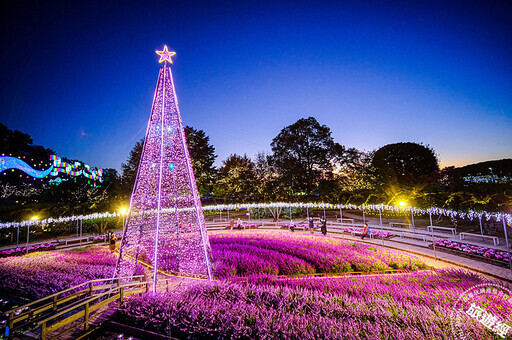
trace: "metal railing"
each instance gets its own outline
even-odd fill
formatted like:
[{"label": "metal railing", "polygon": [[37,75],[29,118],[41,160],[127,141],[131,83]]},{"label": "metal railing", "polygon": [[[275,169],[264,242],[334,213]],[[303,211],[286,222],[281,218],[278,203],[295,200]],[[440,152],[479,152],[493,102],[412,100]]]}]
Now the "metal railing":
[{"label": "metal railing", "polygon": [[[58,338],[71,331],[83,325],[85,332],[89,331],[91,321],[110,309],[109,304],[116,301],[122,303],[125,297],[136,294],[141,294],[148,291],[148,282],[137,281],[121,284],[117,280],[118,286],[100,294],[94,296],[71,307],[54,314],[38,322],[36,327],[41,327],[41,340]],[[83,321],[55,334],[50,334],[82,318]],[[108,307],[105,310],[99,310],[104,307]]]},{"label": "metal railing", "polygon": [[72,306],[76,305],[82,299],[94,297],[103,291],[110,290],[114,287],[120,286],[120,280],[124,280],[128,279],[136,282],[140,284],[142,281],[143,275],[127,277],[112,279],[101,279],[91,280],[48,296],[12,309],[6,312],[7,318],[7,325],[5,335],[10,338],[40,319],[58,313],[64,309],[68,309]]}]

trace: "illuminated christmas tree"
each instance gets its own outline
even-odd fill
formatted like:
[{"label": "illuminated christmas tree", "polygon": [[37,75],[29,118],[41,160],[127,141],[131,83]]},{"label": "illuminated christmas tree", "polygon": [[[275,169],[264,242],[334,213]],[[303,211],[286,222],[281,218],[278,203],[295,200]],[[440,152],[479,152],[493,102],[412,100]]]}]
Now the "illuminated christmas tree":
[{"label": "illuminated christmas tree", "polygon": [[169,52],[166,45],[163,51],[156,51],[160,56],[160,63],[165,62],[160,70],[140,163],[131,198],[128,218],[124,230],[116,272],[116,278],[134,275],[136,262],[141,261],[153,267],[153,279],[156,287],[157,275],[159,271],[165,273],[211,278],[211,251],[200,200],[184,133],[171,71],[166,61],[172,64],[171,58],[176,52]]}]

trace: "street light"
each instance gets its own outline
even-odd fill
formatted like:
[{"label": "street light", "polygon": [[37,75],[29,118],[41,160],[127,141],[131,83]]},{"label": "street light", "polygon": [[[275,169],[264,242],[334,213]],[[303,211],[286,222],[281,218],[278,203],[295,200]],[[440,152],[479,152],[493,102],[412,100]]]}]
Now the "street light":
[{"label": "street light", "polygon": [[[414,211],[415,210],[411,209],[411,220],[413,231],[414,234],[415,232],[414,215]],[[406,201],[402,200],[399,200],[401,201],[398,201],[398,206],[404,208],[409,205],[408,204]]]},{"label": "street light", "polygon": [[124,232],[125,218],[126,213],[127,215],[128,209],[124,207],[123,207],[119,210],[120,215],[121,214],[123,218],[123,230]]}]

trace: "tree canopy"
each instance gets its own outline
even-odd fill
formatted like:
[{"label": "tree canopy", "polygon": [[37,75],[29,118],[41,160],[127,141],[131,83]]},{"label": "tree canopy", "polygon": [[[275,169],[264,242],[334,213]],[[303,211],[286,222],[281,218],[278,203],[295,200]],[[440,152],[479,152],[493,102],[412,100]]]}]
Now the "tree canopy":
[{"label": "tree canopy", "polygon": [[424,182],[439,170],[439,165],[438,160],[433,149],[425,145],[409,142],[400,142],[386,145],[377,150],[373,156],[372,165],[374,169],[377,180],[382,184],[396,184],[409,186]]},{"label": "tree canopy", "polygon": [[200,195],[203,196],[212,192],[216,174],[216,170],[213,165],[217,156],[215,154],[215,148],[210,144],[210,140],[203,130],[198,130],[186,125],[184,129],[194,172],[194,174],[197,184],[198,190]]},{"label": "tree canopy", "polygon": [[131,195],[137,174],[138,169],[142,153],[144,142],[144,138],[138,140],[130,152],[129,156],[126,163],[122,163],[121,167],[122,171],[121,179],[122,183],[122,189],[124,194],[128,196]]},{"label": "tree canopy", "polygon": [[335,142],[332,137],[330,128],[325,125],[320,125],[318,121],[313,117],[309,117],[300,119],[293,124],[285,127],[280,132],[273,140],[271,144],[273,153],[272,158],[273,163],[280,174],[282,180],[297,193],[302,192],[307,194],[311,194],[314,188],[322,179],[330,176],[333,170],[333,164],[342,158],[346,148]]},{"label": "tree canopy", "polygon": [[256,180],[257,178],[255,170],[255,165],[247,155],[241,156],[234,154],[225,160],[219,170],[219,174],[215,190],[215,195],[225,198],[233,198],[239,200],[244,200],[254,194],[257,181]]}]

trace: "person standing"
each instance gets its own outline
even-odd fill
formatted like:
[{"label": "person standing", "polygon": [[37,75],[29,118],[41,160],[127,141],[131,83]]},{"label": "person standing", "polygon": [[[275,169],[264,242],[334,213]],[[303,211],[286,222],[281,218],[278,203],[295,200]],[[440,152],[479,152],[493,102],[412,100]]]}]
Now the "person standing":
[{"label": "person standing", "polygon": [[239,230],[241,230],[243,226],[242,227],[242,222],[240,218],[238,218],[237,221],[237,226]]},{"label": "person standing", "polygon": [[321,231],[324,236],[327,234],[326,221],[325,217],[322,217],[320,221],[321,223]]},{"label": "person standing", "polygon": [[314,234],[314,221],[313,217],[310,217],[309,220],[309,230],[311,234]]},{"label": "person standing", "polygon": [[112,232],[109,243],[109,248],[112,254],[115,251],[116,247],[116,242],[117,238],[116,237]]},{"label": "person standing", "polygon": [[231,219],[230,222],[230,230],[233,230],[234,228],[235,223],[234,219]]},{"label": "person standing", "polygon": [[365,223],[365,226],[363,228],[361,239],[364,239],[367,235],[369,231],[369,227],[367,223]]}]

